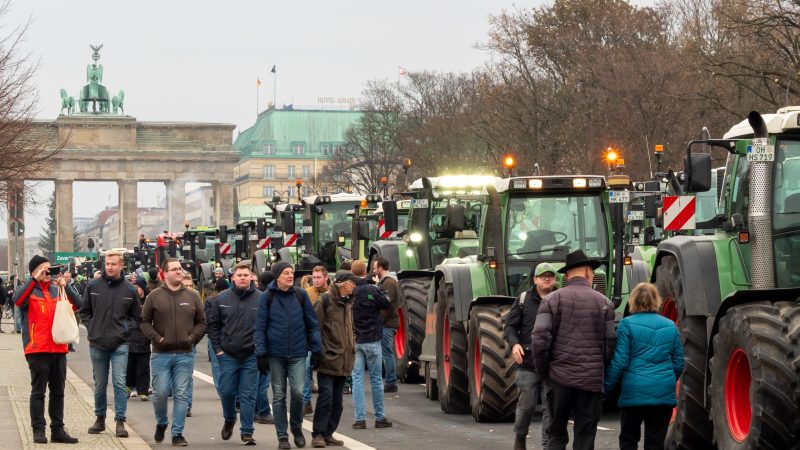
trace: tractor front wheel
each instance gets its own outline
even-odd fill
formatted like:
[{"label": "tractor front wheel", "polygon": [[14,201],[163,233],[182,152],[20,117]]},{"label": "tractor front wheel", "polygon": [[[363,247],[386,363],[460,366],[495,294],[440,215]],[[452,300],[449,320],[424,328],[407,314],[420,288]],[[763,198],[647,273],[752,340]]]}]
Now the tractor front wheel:
[{"label": "tractor front wheel", "polygon": [[428,278],[411,278],[400,280],[401,291],[403,292],[398,312],[400,323],[395,339],[395,362],[398,379],[405,383],[419,383],[419,357],[425,334],[428,292],[433,278]]}]

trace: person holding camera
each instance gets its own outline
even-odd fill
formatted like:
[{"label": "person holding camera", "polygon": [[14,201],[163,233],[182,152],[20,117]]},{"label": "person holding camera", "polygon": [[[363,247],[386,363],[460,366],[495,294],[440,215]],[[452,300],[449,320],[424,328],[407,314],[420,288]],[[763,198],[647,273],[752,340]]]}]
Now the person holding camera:
[{"label": "person holding camera", "polygon": [[74,444],[79,440],[69,435],[64,426],[64,392],[66,376],[68,345],[53,342],[52,330],[56,308],[56,304],[59,299],[59,287],[65,287],[68,300],[73,304],[73,310],[77,310],[81,304],[81,299],[74,289],[66,285],[66,281],[60,274],[60,267],[56,266],[51,268],[49,260],[42,256],[36,255],[29,261],[30,280],[14,292],[13,300],[22,315],[22,337],[25,355],[28,363],[31,376],[30,412],[34,443],[48,443],[45,433],[46,422],[44,416],[46,387],[50,389],[49,411],[52,442]]}]

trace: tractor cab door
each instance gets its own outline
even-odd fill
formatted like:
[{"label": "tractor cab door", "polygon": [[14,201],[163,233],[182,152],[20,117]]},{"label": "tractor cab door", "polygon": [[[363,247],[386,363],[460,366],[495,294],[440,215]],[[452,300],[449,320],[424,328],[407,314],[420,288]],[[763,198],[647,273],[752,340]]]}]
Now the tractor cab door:
[{"label": "tractor cab door", "polygon": [[773,168],[773,204],[772,211],[774,258],[775,256],[776,288],[800,287],[800,265],[797,261],[797,255],[800,255],[800,139],[795,140],[779,140],[776,149],[775,161]]}]

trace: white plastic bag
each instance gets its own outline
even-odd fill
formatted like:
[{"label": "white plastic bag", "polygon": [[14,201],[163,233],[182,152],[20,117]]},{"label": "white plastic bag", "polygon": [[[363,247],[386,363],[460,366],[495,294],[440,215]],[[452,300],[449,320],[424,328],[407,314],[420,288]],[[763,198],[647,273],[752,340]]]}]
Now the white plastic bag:
[{"label": "white plastic bag", "polygon": [[67,298],[64,287],[59,287],[59,299],[56,304],[56,308],[53,322],[52,331],[53,341],[57,344],[78,344],[80,333],[76,318],[74,314],[72,303]]}]

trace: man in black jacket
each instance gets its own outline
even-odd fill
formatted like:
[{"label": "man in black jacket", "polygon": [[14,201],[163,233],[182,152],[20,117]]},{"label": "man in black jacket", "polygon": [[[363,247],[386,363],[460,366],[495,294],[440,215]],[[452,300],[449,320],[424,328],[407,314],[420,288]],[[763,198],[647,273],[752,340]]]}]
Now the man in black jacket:
[{"label": "man in black jacket", "polygon": [[114,406],[117,437],[129,437],[124,425],[127,406],[126,377],[129,345],[127,341],[132,327],[139,326],[140,320],[139,302],[135,287],[122,277],[123,257],[120,252],[110,251],[105,254],[105,270],[100,278],[93,279],[85,289],[80,315],[87,329],[95,385],[94,392],[96,422],[87,430],[91,434],[98,434],[105,431],[105,417],[107,406],[106,388],[108,383],[109,364],[111,368],[114,395]]},{"label": "man in black jacket", "polygon": [[237,396],[240,404],[240,432],[243,445],[256,445],[253,437],[256,394],[259,376],[256,362],[254,333],[261,292],[252,285],[250,266],[247,262],[237,264],[234,269],[233,286],[219,294],[210,311],[207,320],[207,334],[220,365],[220,384],[224,423],[221,433],[222,440],[230,440],[236,420],[235,404]]},{"label": "man in black jacket", "polygon": [[542,447],[547,448],[547,438],[546,429],[549,424],[549,416],[544,395],[542,395],[543,384],[542,379],[536,372],[533,363],[531,337],[539,306],[546,295],[556,289],[556,269],[550,263],[541,263],[536,266],[533,279],[533,286],[528,290],[524,292],[515,300],[505,318],[506,324],[504,330],[505,337],[511,349],[512,355],[517,366],[516,382],[519,392],[514,429],[515,437],[515,450],[524,450],[527,435],[537,400],[541,395],[543,410],[541,431],[542,437]]}]

